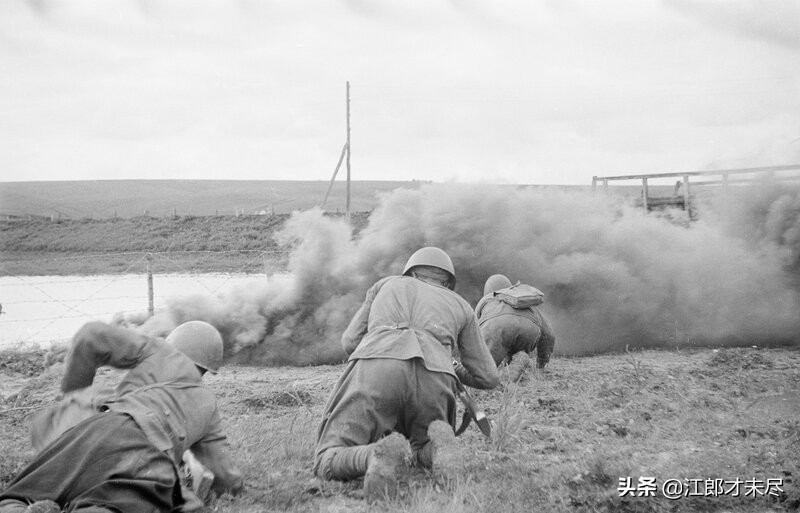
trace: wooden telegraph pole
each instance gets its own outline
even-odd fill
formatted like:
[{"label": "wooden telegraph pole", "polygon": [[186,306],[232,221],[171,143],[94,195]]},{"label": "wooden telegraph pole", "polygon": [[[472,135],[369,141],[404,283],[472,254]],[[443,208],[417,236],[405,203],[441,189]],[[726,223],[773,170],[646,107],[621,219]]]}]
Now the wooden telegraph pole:
[{"label": "wooden telegraph pole", "polygon": [[351,143],[350,136],[351,132],[350,125],[350,84],[348,80],[346,83],[346,121],[347,131],[346,146],[347,150],[346,161],[347,176],[346,195],[346,209],[345,218],[347,223],[350,224],[350,208],[351,192],[350,188],[351,176],[351,166],[350,162],[351,150]]},{"label": "wooden telegraph pole", "polygon": [[343,160],[346,155],[346,166],[347,170],[346,187],[346,205],[345,218],[347,223],[350,224],[351,196],[350,184],[351,180],[350,149],[350,136],[351,132],[350,125],[350,85],[348,80],[346,83],[346,141],[343,147],[328,188],[321,206],[324,209],[326,203]]}]

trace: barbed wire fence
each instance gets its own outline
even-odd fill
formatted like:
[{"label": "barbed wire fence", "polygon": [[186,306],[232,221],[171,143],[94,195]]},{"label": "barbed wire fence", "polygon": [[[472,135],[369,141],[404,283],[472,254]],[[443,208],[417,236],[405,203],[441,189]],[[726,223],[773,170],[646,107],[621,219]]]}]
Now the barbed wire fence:
[{"label": "barbed wire fence", "polygon": [[[288,255],[288,249],[279,248],[266,250],[135,252],[50,256],[39,257],[36,262],[65,263],[79,259],[85,260],[113,258],[125,262],[125,267],[111,274],[48,276],[23,276],[7,275],[0,278],[0,349],[10,349],[61,343],[69,339],[82,324],[90,320],[108,320],[117,315],[152,315],[156,307],[163,306],[170,297],[196,293],[215,296],[234,282],[239,282],[268,274],[268,264],[278,263]],[[223,260],[229,257],[233,264],[224,264]]]}]

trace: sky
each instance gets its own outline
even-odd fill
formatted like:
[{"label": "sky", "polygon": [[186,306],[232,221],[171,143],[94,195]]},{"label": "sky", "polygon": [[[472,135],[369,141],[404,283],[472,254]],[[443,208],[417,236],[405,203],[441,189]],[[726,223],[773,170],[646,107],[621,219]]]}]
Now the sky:
[{"label": "sky", "polygon": [[593,176],[738,168],[800,163],[800,4],[795,0],[585,0],[423,0],[205,0],[3,0],[0,13],[0,181],[135,179],[205,179],[330,180],[346,139],[346,82],[350,82],[352,180],[425,180],[469,183],[590,184]]}]

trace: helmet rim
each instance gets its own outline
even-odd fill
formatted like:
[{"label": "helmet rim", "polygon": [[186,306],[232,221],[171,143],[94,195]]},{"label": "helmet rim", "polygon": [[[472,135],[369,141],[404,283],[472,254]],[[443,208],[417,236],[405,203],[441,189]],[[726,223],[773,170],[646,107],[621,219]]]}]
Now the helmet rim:
[{"label": "helmet rim", "polygon": [[451,259],[447,253],[440,248],[433,246],[427,246],[417,250],[410,256],[405,265],[402,274],[408,276],[410,272],[414,267],[423,265],[435,267],[443,270],[450,274],[451,279],[452,289],[455,285],[456,278],[454,266]]},{"label": "helmet rim", "polygon": [[512,286],[510,279],[506,276],[502,274],[494,274],[487,279],[484,286],[484,295],[487,295],[501,289],[506,288]]}]

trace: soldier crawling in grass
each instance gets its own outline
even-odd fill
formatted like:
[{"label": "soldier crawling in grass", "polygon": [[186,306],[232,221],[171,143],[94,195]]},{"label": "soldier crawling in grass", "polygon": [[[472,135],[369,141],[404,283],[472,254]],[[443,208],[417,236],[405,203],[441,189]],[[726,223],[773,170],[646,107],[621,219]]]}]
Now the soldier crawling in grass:
[{"label": "soldier crawling in grass", "polygon": [[[499,293],[513,286],[509,278],[501,274],[495,274],[488,278],[484,287],[484,294],[475,309],[479,322],[480,330],[495,362],[498,366],[508,363],[508,382],[516,381],[528,365],[530,355],[536,349],[538,369],[545,369],[555,346],[555,334],[550,326],[535,304],[537,300],[530,304],[513,305],[505,300],[505,295]],[[539,290],[530,288],[535,292]]]},{"label": "soldier crawling in grass", "polygon": [[212,325],[199,321],[192,321],[179,326],[165,339],[149,337],[131,330],[98,322],[87,323],[74,335],[61,386],[67,405],[72,395],[79,400],[89,392],[97,369],[104,365],[128,370],[113,394],[82,413],[83,420],[52,417],[53,425],[45,428],[55,430],[54,440],[44,447],[0,495],[0,513],[24,512],[28,513],[83,512],[170,512],[184,505],[178,469],[185,451],[190,448],[195,458],[215,474],[211,487],[218,493],[237,493],[243,486],[242,474],[231,461],[213,393],[202,385],[202,376],[207,372],[216,373],[221,363],[223,351],[221,336]]},{"label": "soldier crawling in grass", "polygon": [[[364,476],[364,493],[370,499],[395,495],[402,476],[412,463],[446,476],[451,471],[447,454],[455,442],[457,378],[470,387],[489,389],[499,385],[498,373],[478,328],[477,318],[468,303],[454,291],[455,273],[451,259],[442,249],[425,246],[409,258],[401,276],[392,276],[381,279],[368,290],[365,301],[352,319],[342,337],[343,348],[350,355],[348,365],[329,398],[317,437],[314,472],[319,477],[330,480],[351,480]],[[452,353],[456,346],[462,361],[454,367]]]}]

